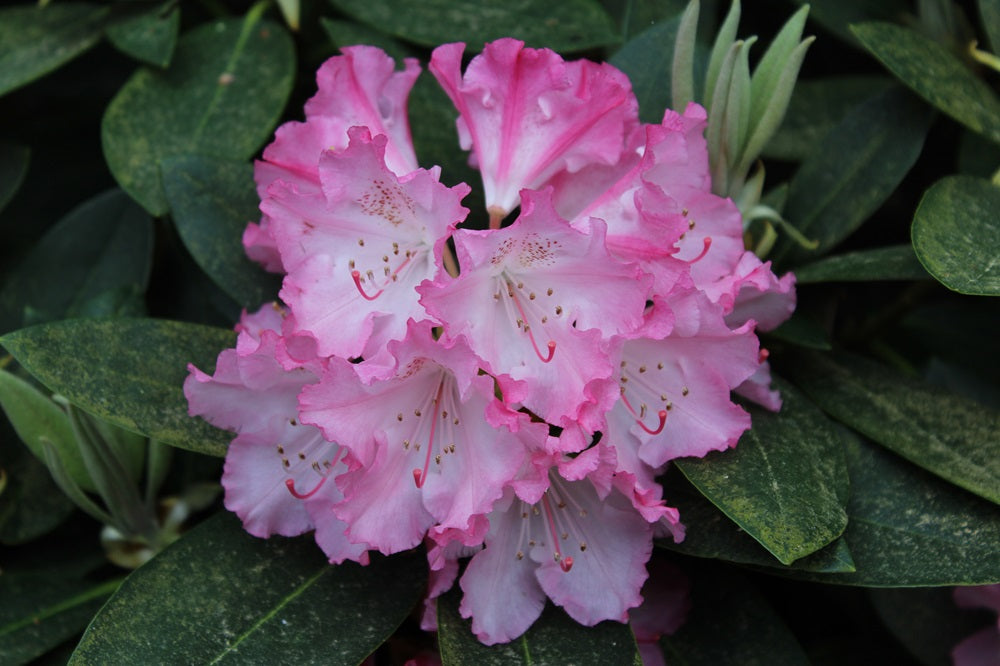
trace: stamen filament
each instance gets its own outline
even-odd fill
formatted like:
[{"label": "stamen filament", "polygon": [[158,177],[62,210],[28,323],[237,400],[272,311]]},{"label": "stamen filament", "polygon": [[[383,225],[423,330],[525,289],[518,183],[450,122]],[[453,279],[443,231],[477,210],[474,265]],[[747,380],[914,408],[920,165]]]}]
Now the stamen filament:
[{"label": "stamen filament", "polygon": [[430,416],[431,420],[431,425],[429,437],[426,448],[425,460],[423,470],[415,468],[413,474],[417,489],[422,488],[426,481],[433,448],[434,437],[438,418],[440,401],[444,385],[443,380],[439,385],[436,397],[434,398]]},{"label": "stamen filament", "polygon": [[555,559],[559,564],[561,569],[565,572],[569,572],[573,564],[573,557],[563,557],[559,544],[559,537],[556,528],[552,510],[548,496],[548,491],[542,497],[542,501],[555,553]]},{"label": "stamen filament", "polygon": [[522,323],[524,321],[524,329],[538,358],[544,363],[549,363],[553,358],[556,346],[555,340],[549,340],[547,344],[548,354],[544,357],[539,348],[530,326],[527,322],[527,317],[513,287],[508,284],[508,293],[511,297],[520,315]]},{"label": "stamen filament", "polygon": [[664,429],[667,416],[667,411],[662,409],[658,411],[659,422],[658,427],[654,430],[645,425],[645,424],[640,416],[631,405],[623,392],[620,397],[626,407],[635,419],[637,424],[646,432],[651,435],[656,435],[661,433]]},{"label": "stamen filament", "polygon": [[687,264],[693,264],[699,261],[705,257],[709,251],[712,244],[712,240],[710,236],[706,236],[703,241],[703,248],[700,254],[693,259],[685,260]]},{"label": "stamen filament", "polygon": [[312,496],[319,491],[326,481],[328,477],[327,476],[323,476],[315,487],[311,490],[305,493],[300,493],[295,489],[294,480],[290,478],[285,480],[285,484],[291,494],[298,499],[306,499]]},{"label": "stamen filament", "polygon": [[[414,252],[408,252],[408,254],[402,263],[388,276],[385,285],[381,288],[373,295],[369,295],[364,289],[361,283],[361,274],[359,270],[355,269],[350,272],[355,285],[361,296],[367,300],[372,301],[376,300],[384,291],[386,286],[392,283],[400,272],[411,260],[416,253]],[[369,277],[372,275],[369,271]]]}]

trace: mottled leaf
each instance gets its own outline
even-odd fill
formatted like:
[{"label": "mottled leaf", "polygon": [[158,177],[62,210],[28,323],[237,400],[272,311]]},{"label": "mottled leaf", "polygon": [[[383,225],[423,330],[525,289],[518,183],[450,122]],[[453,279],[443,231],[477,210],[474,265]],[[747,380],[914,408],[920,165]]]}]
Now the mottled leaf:
[{"label": "mottled leaf", "polygon": [[75,665],[117,663],[158,663],[168,654],[171,662],[196,664],[303,663],[358,664],[374,651],[397,627],[418,602],[426,587],[426,561],[417,551],[385,558],[376,555],[366,568],[353,563],[331,566],[311,537],[258,539],[246,533],[235,516],[225,513],[210,518],[128,577],[91,623],[69,663]]},{"label": "mottled leaf", "polygon": [[61,321],[20,330],[0,337],[0,342],[25,368],[50,389],[63,395],[79,407],[113,424],[163,442],[211,455],[223,456],[232,436],[188,415],[182,385],[188,373],[187,364],[192,363],[209,373],[214,366],[215,358],[222,349],[234,345],[234,336],[231,331],[193,324],[151,319],[91,320]]},{"label": "mottled leaf", "polygon": [[117,22],[107,30],[107,37],[112,44],[124,53],[143,62],[160,67],[166,67],[170,62],[177,41],[180,22],[180,7],[170,1],[153,7],[136,16]]},{"label": "mottled leaf", "polygon": [[905,280],[921,280],[929,277],[914,253],[912,246],[907,244],[862,250],[828,257],[818,261],[795,269],[797,284],[804,284],[826,282],[855,282]]},{"label": "mottled leaf", "polygon": [[911,232],[914,251],[926,270],[946,286],[963,294],[1000,296],[1000,187],[982,179],[964,176],[951,176],[940,180],[927,190],[914,216]]}]

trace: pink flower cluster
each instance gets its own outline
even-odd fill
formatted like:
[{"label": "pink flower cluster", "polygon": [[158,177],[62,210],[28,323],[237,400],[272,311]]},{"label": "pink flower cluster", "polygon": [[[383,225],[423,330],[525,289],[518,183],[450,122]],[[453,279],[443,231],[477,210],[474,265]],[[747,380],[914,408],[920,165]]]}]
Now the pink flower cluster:
[{"label": "pink flower cluster", "polygon": [[461,611],[483,643],[508,642],[529,628],[549,598],[582,624],[624,619],[639,603],[654,534],[684,538],[677,510],[666,505],[657,477],[669,460],[732,447],[750,424],[749,414],[730,400],[734,389],[775,410],[780,406],[754,329],[778,326],[794,309],[793,276],[780,279],[743,246],[741,216],[732,202],[711,194],[703,108],[691,104],[682,114],[667,110],[660,125],[641,124],[628,78],[610,65],[564,60],[554,52],[506,38],[486,45],[462,74],[462,43],[436,48],[429,67],[458,110],[458,138],[481,173],[491,225],[485,230],[462,228],[468,185],[444,186],[438,168],[418,167],[405,108],[420,66],[408,59],[402,71],[378,48],[350,47],[318,71],[318,93],[305,104],[306,121],[283,124],[255,168],[263,218],[243,236],[249,255],[284,276],[280,304],[243,317],[236,347],[221,352],[213,376],[192,367],[185,388],[192,413],[237,433],[228,451],[223,479],[226,504],[255,536],[294,535],[311,530],[331,562],[366,561],[370,549],[390,554],[428,543],[432,599],[452,585],[466,556]]}]

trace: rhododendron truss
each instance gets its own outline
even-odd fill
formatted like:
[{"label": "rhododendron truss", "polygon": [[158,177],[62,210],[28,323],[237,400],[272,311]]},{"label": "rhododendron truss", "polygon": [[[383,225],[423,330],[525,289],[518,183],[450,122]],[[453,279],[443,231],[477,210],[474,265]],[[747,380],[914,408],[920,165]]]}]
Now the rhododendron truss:
[{"label": "rhododendron truss", "polygon": [[317,76],[319,91],[305,106],[305,121],[283,125],[255,168],[263,218],[243,235],[248,254],[284,277],[280,302],[243,316],[236,348],[222,351],[213,376],[192,367],[185,388],[191,412],[234,432],[223,476],[226,504],[256,537],[312,531],[331,562],[366,561],[370,549],[389,554],[427,544],[433,599],[458,581],[464,595],[460,610],[483,643],[508,642],[528,629],[549,599],[585,626],[608,620],[624,621],[641,602],[654,535],[683,539],[685,529],[657,479],[670,460],[735,446],[751,419],[730,397],[734,389],[774,410],[780,407],[755,330],[779,325],[794,309],[793,276],[780,278],[743,246],[740,214],[733,202],[712,194],[702,107],[665,111],[661,124],[642,125],[628,79],[616,69],[503,39],[489,44],[462,70],[463,44],[436,48],[429,68],[457,108],[458,140],[482,175],[489,228],[469,228],[462,202],[471,185],[445,186],[438,166],[417,166],[405,105],[420,66],[409,60],[402,71],[379,49],[357,45],[324,63]]}]

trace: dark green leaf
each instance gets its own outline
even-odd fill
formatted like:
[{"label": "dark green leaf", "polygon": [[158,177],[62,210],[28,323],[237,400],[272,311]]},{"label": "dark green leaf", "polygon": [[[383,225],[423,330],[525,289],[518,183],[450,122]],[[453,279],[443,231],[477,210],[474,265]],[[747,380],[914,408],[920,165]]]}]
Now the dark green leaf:
[{"label": "dark green leaf", "polygon": [[101,129],[105,159],[120,185],[152,214],[162,215],[168,212],[159,174],[159,160],[177,155],[198,154],[243,161],[251,156],[270,134],[285,105],[293,80],[295,59],[292,41],[282,26],[258,19],[259,11],[240,19],[228,19],[201,25],[181,37],[170,68],[164,72],[144,67],[131,77],[107,107]]},{"label": "dark green leaf", "polygon": [[0,212],[8,204],[19,188],[27,172],[30,159],[30,149],[24,146],[0,141]]},{"label": "dark green leaf", "polygon": [[831,348],[828,332],[822,326],[806,315],[797,312],[777,328],[766,333],[767,338],[773,338],[811,349],[827,350]]},{"label": "dark green leaf", "polygon": [[194,259],[217,284],[245,308],[256,309],[262,303],[276,298],[280,280],[277,276],[267,273],[246,256],[241,240],[247,222],[259,219],[259,200],[254,186],[252,165],[246,163],[196,156],[166,158],[161,164],[164,189],[174,222],[180,236]]},{"label": "dark green leaf", "polygon": [[661,638],[661,643],[667,663],[687,666],[807,666],[809,661],[791,632],[767,602],[746,579],[734,572],[716,567],[709,571],[701,570],[691,576],[692,590],[692,608],[687,620],[674,635]]},{"label": "dark green leaf", "polygon": [[168,655],[172,663],[358,664],[381,644],[413,609],[426,589],[426,560],[417,552],[384,558],[375,554],[367,568],[353,563],[331,566],[311,537],[258,539],[247,534],[232,514],[220,514],[204,522],[127,578],[94,619],[69,663],[73,664],[158,663]]},{"label": "dark green leaf", "polygon": [[0,341],[23,366],[44,384],[88,412],[113,424],[163,442],[211,455],[224,456],[230,435],[188,415],[182,385],[188,373],[186,364],[191,363],[208,372],[213,368],[216,356],[222,349],[233,345],[234,337],[231,331],[193,324],[151,319],[104,319],[61,321],[20,330],[0,337]]},{"label": "dark green leaf", "polygon": [[844,535],[856,566],[856,572],[829,574],[783,569],[782,575],[825,583],[879,587],[906,587],[984,584],[1000,582],[1000,508],[953,486],[909,464],[877,446],[865,443],[858,438],[845,435],[847,459],[851,480],[851,497],[848,506],[849,523]]},{"label": "dark green leaf", "polygon": [[0,608],[0,662],[12,666],[29,662],[82,631],[105,600],[121,582],[117,580],[97,584],[60,576],[61,570],[30,572],[5,571],[0,580],[0,595],[6,600]]},{"label": "dark green leaf", "polygon": [[820,411],[784,382],[775,381],[781,390],[784,403],[780,415],[752,407],[753,428],[742,436],[735,450],[710,453],[703,458],[685,458],[674,461],[687,478],[714,504],[783,563],[787,565],[828,545],[844,531],[847,518],[844,510],[848,492],[848,481],[838,434]]},{"label": "dark green leaf", "polygon": [[1000,2],[997,0],[978,0],[978,4],[979,12],[986,35],[989,40],[989,44],[994,52],[1000,50]]},{"label": "dark green leaf", "polygon": [[566,664],[600,664],[604,666],[641,666],[641,661],[633,634],[627,625],[610,621],[603,622],[593,627],[583,627],[550,603],[529,630],[509,643],[487,646],[480,643],[471,630],[471,621],[463,619],[459,612],[461,592],[457,585],[452,590],[439,598],[437,604],[438,638],[443,666],[562,666]]},{"label": "dark green leaf", "polygon": [[70,316],[115,314],[122,297],[144,292],[148,281],[153,247],[153,225],[148,215],[120,190],[110,190],[84,203],[72,211],[47,233],[22,262],[0,294],[0,330],[8,330],[32,323],[38,323]]},{"label": "dark green leaf", "polygon": [[14,545],[29,542],[53,530],[67,518],[75,507],[55,484],[47,468],[11,436],[7,441],[0,441],[0,452],[2,456],[2,468],[7,477],[6,487],[0,495],[0,542],[6,545]]},{"label": "dark green leaf", "polygon": [[920,466],[963,488],[1000,504],[1000,412],[900,375],[878,364],[858,356],[803,353],[788,365],[788,371],[800,387],[824,410],[839,420]]},{"label": "dark green leaf", "polygon": [[849,111],[867,99],[884,90],[891,84],[890,80],[884,77],[868,76],[845,76],[801,81],[797,82],[783,122],[778,131],[766,145],[762,155],[769,158],[800,161],[811,154],[823,137],[845,117]]},{"label": "dark green leaf", "polygon": [[795,269],[797,283],[802,284],[826,282],[859,282],[893,280],[920,280],[928,278],[927,272],[921,265],[913,251],[913,247],[909,244],[862,250],[829,257]]},{"label": "dark green leaf", "polygon": [[683,12],[687,4],[686,0],[602,0],[602,4],[611,17],[621,26],[622,41],[627,41],[657,24],[678,16]]},{"label": "dark green leaf", "polygon": [[320,23],[324,31],[334,45],[339,48],[361,44],[375,46],[383,50],[397,61],[398,66],[403,59],[409,57],[417,57],[417,51],[376,29],[350,21],[334,20],[321,16]]},{"label": "dark green leaf", "polygon": [[180,14],[179,7],[169,2],[151,8],[142,14],[117,23],[107,30],[107,37],[114,46],[123,52],[143,62],[165,68],[170,62],[176,44],[180,22]]},{"label": "dark green leaf", "polygon": [[555,3],[538,0],[515,0],[499,3],[488,0],[426,0],[419,2],[388,0],[359,3],[346,0],[330,0],[338,9],[358,20],[389,34],[424,46],[435,46],[448,42],[463,41],[472,52],[481,50],[483,43],[504,37],[519,38],[534,47],[546,46],[562,53],[612,44],[619,40],[612,20],[595,0],[565,0]]},{"label": "dark green leaf", "polygon": [[788,256],[800,258],[828,251],[858,228],[893,192],[920,154],[931,116],[927,108],[901,89],[892,88],[857,107],[829,132],[808,159],[804,161],[791,182],[783,216],[804,235],[819,242],[819,247],[809,253],[785,238],[779,241],[772,256],[776,262]]},{"label": "dark green leaf", "polygon": [[10,7],[0,10],[0,96],[56,69],[92,47],[100,39],[108,13],[108,7],[81,3],[56,3],[43,7],[36,4],[17,7]]},{"label": "dark green leaf", "polygon": [[946,286],[963,294],[1000,296],[1000,191],[1000,187],[988,181],[968,176],[950,176],[939,181],[927,190],[914,216],[911,232],[913,245],[916,255],[927,271]]},{"label": "dark green leaf", "polygon": [[[876,3],[869,0],[808,0],[810,7],[810,18],[843,40],[851,44],[857,44],[849,28],[850,24],[866,21],[881,20],[903,20],[911,10],[910,4],[903,0],[880,0]],[[807,0],[795,0],[799,4],[807,4]]]},{"label": "dark green leaf", "polygon": [[[670,107],[672,91],[671,84],[671,68],[675,43],[680,20],[679,16],[672,19],[657,23],[628,42],[608,61],[628,75],[639,104],[640,117],[643,122],[658,123],[662,120],[664,110]],[[704,77],[695,74],[695,81],[699,81]]]},{"label": "dark green leaf", "polygon": [[957,162],[959,173],[990,179],[994,174],[1000,164],[1000,144],[984,141],[980,135],[970,130],[964,130],[959,140]]},{"label": "dark green leaf", "polygon": [[991,89],[946,48],[914,30],[888,23],[875,22],[851,26],[851,30],[871,53],[875,55],[890,72],[931,104],[955,119],[996,142],[1000,142],[1000,101]]}]

